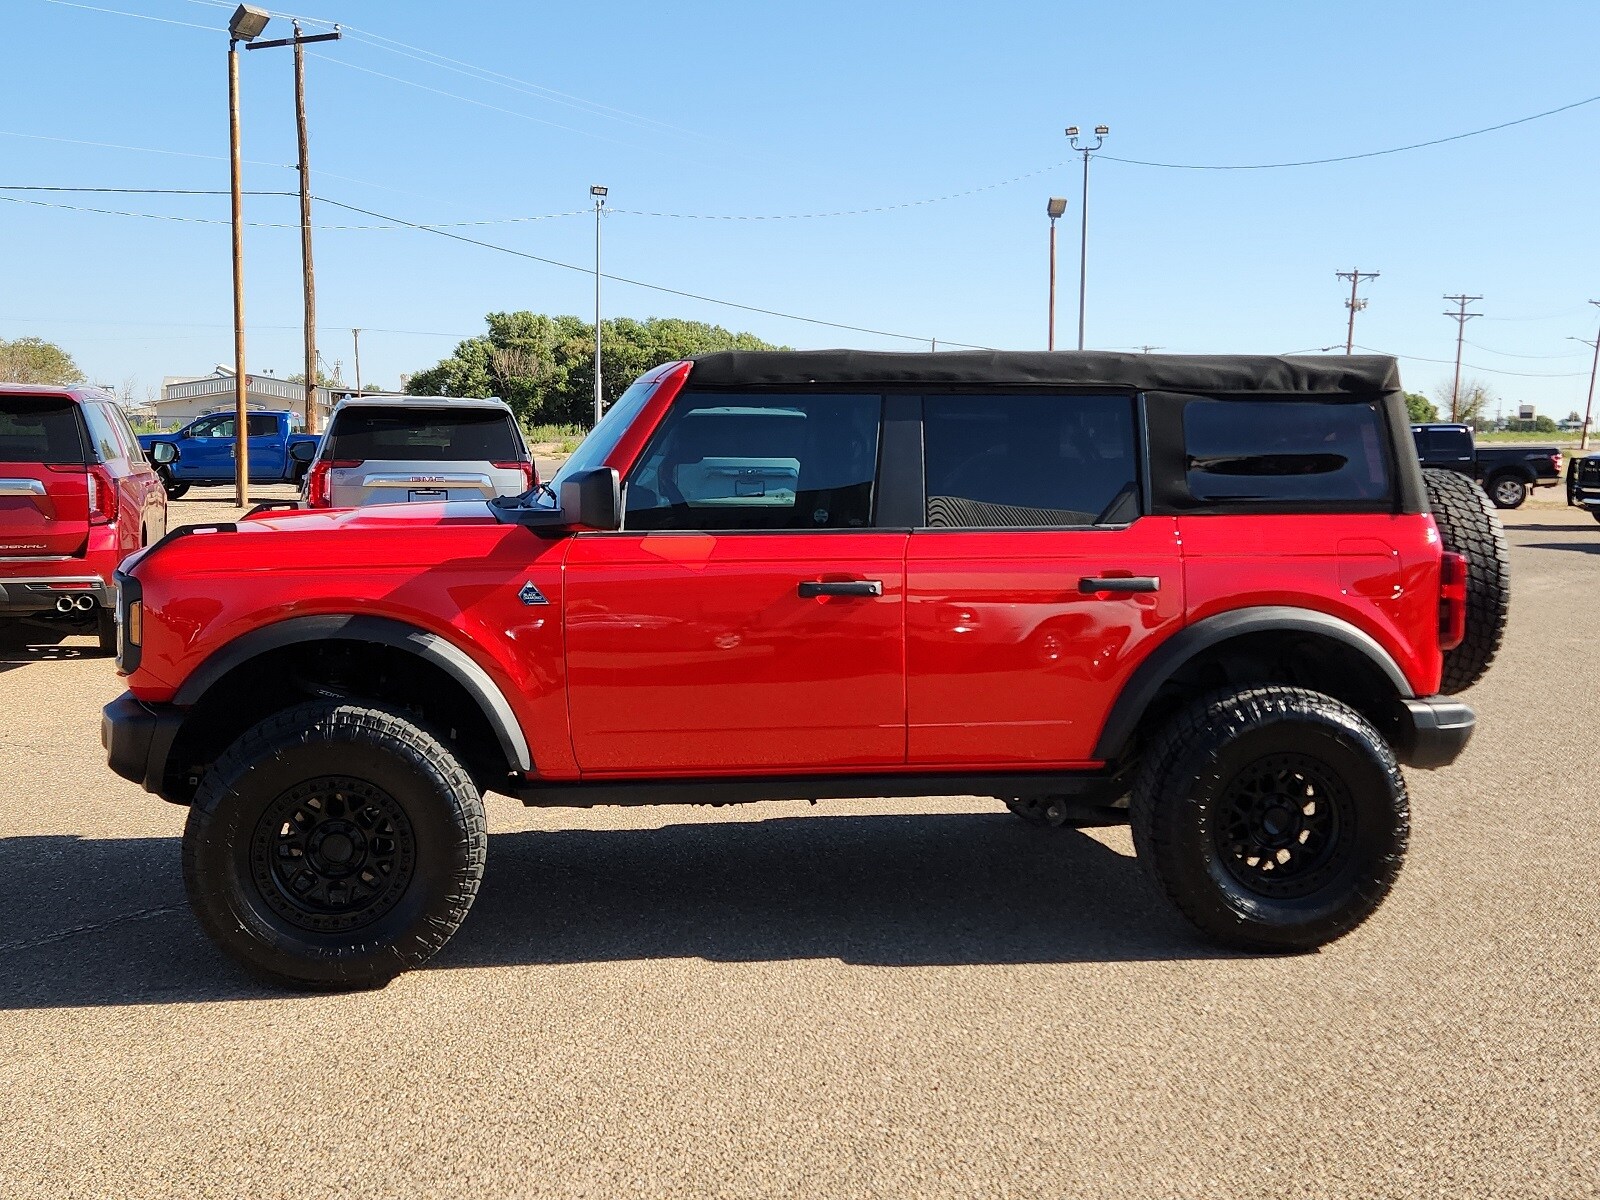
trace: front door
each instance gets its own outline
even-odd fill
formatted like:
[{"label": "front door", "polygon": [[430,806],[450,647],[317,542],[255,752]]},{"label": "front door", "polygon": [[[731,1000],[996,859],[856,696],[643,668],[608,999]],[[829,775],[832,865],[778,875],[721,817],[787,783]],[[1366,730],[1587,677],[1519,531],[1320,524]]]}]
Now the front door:
[{"label": "front door", "polygon": [[578,535],[565,558],[569,707],[575,756],[584,775],[713,775],[756,771],[797,774],[893,767],[905,761],[904,560],[908,532],[873,528],[875,477],[882,402],[878,395],[737,395],[687,392],[679,396],[626,480],[624,531]]},{"label": "front door", "polygon": [[907,561],[908,762],[930,769],[1039,769],[1088,763],[1103,720],[1139,658],[1183,620],[1183,583],[1175,519],[1142,516],[1135,400],[1128,396],[1043,395],[928,396],[924,401],[925,522],[910,538]]}]

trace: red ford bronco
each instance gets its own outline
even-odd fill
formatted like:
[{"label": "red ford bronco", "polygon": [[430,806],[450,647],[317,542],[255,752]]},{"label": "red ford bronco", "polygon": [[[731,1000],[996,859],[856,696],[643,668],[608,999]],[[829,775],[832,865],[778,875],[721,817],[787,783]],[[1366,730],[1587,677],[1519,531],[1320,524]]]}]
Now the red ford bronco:
[{"label": "red ford bronco", "polygon": [[1372,913],[1392,886],[1408,843],[1408,795],[1399,764],[1432,769],[1453,762],[1472,734],[1473,712],[1451,696],[1480,679],[1499,646],[1508,599],[1504,538],[1480,491],[1461,474],[1420,470],[1393,360],[1010,353],[888,354],[830,352],[723,353],[657,367],[629,388],[548,486],[498,501],[253,514],[240,522],[178,529],[119,573],[120,663],[130,691],[105,709],[103,736],[113,770],[189,810],[182,855],[188,895],[207,933],[255,972],[301,988],[377,985],[434,954],[467,916],[485,865],[485,790],[539,805],[722,803],[779,798],[993,796],[1041,827],[1131,822],[1136,852],[1173,903],[1205,934],[1237,948],[1305,951],[1345,934]]}]

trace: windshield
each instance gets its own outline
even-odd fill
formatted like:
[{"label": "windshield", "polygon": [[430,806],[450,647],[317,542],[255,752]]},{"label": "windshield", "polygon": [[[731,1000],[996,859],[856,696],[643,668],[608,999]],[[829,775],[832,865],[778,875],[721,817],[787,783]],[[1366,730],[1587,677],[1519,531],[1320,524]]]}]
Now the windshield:
[{"label": "windshield", "polygon": [[645,405],[658,381],[640,381],[632,384],[604,415],[600,421],[551,480],[551,487],[558,490],[562,481],[573,474],[602,466]]}]

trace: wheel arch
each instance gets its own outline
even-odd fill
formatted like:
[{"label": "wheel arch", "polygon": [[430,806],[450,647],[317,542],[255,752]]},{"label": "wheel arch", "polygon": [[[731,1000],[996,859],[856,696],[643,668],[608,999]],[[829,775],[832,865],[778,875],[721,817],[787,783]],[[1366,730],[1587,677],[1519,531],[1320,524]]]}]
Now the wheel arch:
[{"label": "wheel arch", "polygon": [[1094,758],[1107,762],[1119,761],[1134,743],[1144,718],[1186,674],[1203,664],[1250,653],[1266,643],[1313,643],[1328,653],[1330,660],[1354,668],[1350,686],[1361,688],[1381,701],[1355,705],[1370,717],[1387,718],[1394,701],[1412,699],[1416,694],[1396,660],[1374,637],[1341,618],[1314,610],[1283,606],[1258,606],[1219,614],[1190,625],[1162,643],[1135,669],[1108,715],[1095,746]]},{"label": "wheel arch", "polygon": [[[446,681],[471,703],[511,770],[531,771],[532,760],[528,742],[508,700],[488,672],[456,644],[437,634],[392,618],[363,614],[325,614],[291,618],[252,631],[220,648],[192,672],[173,698],[174,705],[190,713],[215,689],[246,672],[250,665],[310,646],[356,645],[379,647],[420,664]],[[174,743],[184,740],[181,731]]]}]

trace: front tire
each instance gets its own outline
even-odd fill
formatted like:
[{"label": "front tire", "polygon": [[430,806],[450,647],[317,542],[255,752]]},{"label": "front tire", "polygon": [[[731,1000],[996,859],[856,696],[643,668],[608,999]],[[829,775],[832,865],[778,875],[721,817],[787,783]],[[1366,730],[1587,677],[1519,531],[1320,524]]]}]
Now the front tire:
[{"label": "front tire", "polygon": [[1309,951],[1355,929],[1374,912],[1395,882],[1410,838],[1407,789],[1390,748],[1363,716],[1331,697],[1299,688],[1271,686],[1213,694],[1174,717],[1147,752],[1132,794],[1131,821],[1137,857],[1184,916],[1211,939],[1231,947],[1256,951]]},{"label": "front tire", "polygon": [[190,809],[183,842],[183,871],[191,908],[212,940],[252,972],[272,982],[309,990],[340,990],[381,986],[403,971],[418,966],[439,950],[465,919],[481,880],[488,843],[481,796],[465,770],[436,738],[401,715],[378,707],[318,701],[276,714],[241,736],[205,774]]}]

